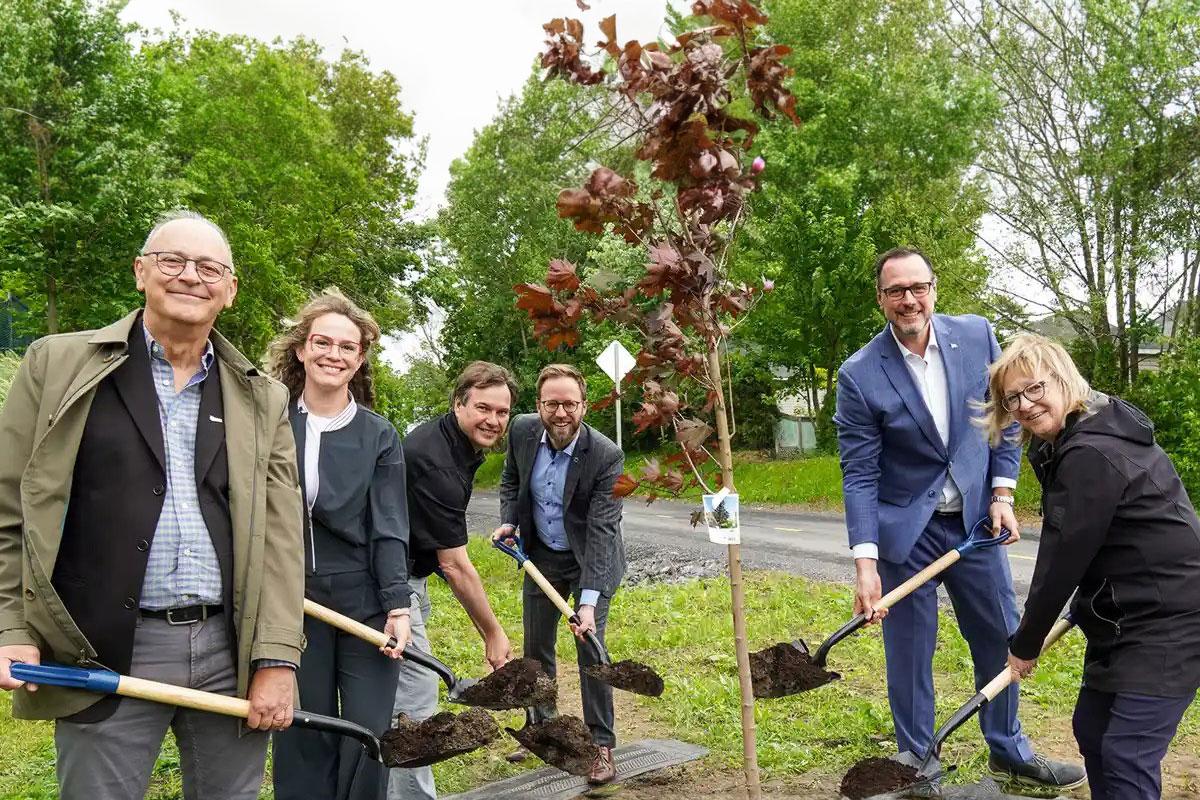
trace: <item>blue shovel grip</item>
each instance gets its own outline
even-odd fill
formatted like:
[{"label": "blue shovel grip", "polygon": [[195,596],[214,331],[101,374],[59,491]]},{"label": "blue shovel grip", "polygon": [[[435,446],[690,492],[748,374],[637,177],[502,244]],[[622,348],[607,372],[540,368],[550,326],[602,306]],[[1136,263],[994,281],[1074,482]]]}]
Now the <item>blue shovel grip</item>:
[{"label": "blue shovel grip", "polygon": [[973,550],[990,548],[1000,545],[1008,539],[1010,535],[1009,530],[1002,528],[998,535],[982,538],[977,535],[981,528],[991,533],[991,521],[989,517],[984,517],[973,526],[967,539],[956,548],[960,555],[964,555]]},{"label": "blue shovel grip", "polygon": [[104,694],[112,694],[117,692],[121,675],[117,673],[104,670],[85,669],[49,663],[38,665],[14,663],[10,667],[10,674],[16,679],[41,685],[48,685],[79,689]]},{"label": "blue shovel grip", "polygon": [[[510,536],[492,540],[493,546],[516,560],[518,567],[524,564],[528,559],[528,557],[521,547],[520,538],[520,534],[514,531]],[[512,545],[506,542],[511,539]]]}]

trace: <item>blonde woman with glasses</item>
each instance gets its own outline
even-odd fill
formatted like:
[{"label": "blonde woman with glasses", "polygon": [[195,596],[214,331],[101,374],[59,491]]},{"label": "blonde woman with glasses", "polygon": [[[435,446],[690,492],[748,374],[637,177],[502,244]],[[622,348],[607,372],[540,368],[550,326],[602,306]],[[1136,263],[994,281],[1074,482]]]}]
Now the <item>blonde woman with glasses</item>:
[{"label": "blonde woman with glasses", "polygon": [[1074,730],[1094,800],[1148,800],[1161,797],[1161,762],[1181,719],[1200,686],[1200,522],[1172,462],[1154,440],[1152,425],[1140,410],[1119,399],[1092,390],[1061,346],[1038,335],[1018,336],[990,368],[990,391],[982,422],[993,444],[1000,441],[1013,420],[1020,425],[1019,440],[1029,443],[1027,457],[1043,489],[1043,527],[1035,571],[1021,624],[1010,642],[1009,666],[1017,680],[1033,673],[1041,643],[1072,594],[1071,614],[1088,641],[1082,683],[1074,716]]},{"label": "blonde woman with glasses", "polygon": [[[297,318],[270,346],[270,370],[291,392],[290,418],[296,443],[304,514],[306,597],[395,637],[399,648],[381,648],[387,659],[367,643],[313,619],[305,619],[307,646],[298,674],[301,709],[348,719],[380,734],[389,727],[402,650],[410,635],[410,589],[408,581],[408,523],[404,458],[399,436],[389,421],[369,410],[374,398],[369,355],[381,336],[373,318],[333,288],[315,297],[299,311]],[[273,775],[276,800],[320,797],[356,800],[382,800],[386,792],[387,770],[375,762],[365,762],[357,778],[358,744],[316,731],[292,730],[276,738]]]}]

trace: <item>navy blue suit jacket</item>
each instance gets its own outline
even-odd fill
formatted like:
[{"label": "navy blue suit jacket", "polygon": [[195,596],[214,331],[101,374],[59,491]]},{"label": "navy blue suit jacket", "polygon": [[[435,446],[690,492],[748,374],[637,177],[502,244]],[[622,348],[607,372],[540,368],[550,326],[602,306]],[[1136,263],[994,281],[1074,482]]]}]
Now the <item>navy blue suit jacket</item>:
[{"label": "navy blue suit jacket", "polygon": [[903,563],[932,516],[948,472],[963,494],[963,518],[967,530],[988,512],[993,477],[1017,478],[1021,447],[1008,441],[992,450],[982,430],[970,422],[978,413],[970,404],[983,401],[988,387],[988,366],[1001,352],[989,322],[978,315],[948,316],[934,314],[932,322],[946,371],[950,417],[949,443],[945,446],[888,325],[842,365],[838,375],[836,415],[849,544],[877,543],[882,560]]}]

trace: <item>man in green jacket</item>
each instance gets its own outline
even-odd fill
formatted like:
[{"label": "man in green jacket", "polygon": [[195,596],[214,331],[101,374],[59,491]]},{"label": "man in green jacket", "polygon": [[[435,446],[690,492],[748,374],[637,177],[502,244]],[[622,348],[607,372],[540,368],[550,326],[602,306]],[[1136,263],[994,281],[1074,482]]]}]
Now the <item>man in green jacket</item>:
[{"label": "man in green jacket", "polygon": [[[54,719],[61,797],[118,800],[143,797],[167,727],[179,742],[185,798],[256,798],[263,774],[268,732],[290,726],[295,688],[294,673],[303,645],[303,548],[296,462],[285,388],[266,377],[212,328],[218,314],[233,304],[238,284],[227,239],[214,223],[192,212],[172,212],[154,228],[133,264],[138,289],[145,295],[145,307],[100,330],[49,336],[30,345],[0,415],[0,642],[0,688],[14,691],[14,714],[21,718]],[[42,660],[91,666],[250,700],[249,732],[231,718],[130,699],[53,687],[24,685],[10,676],[12,662],[37,663]]]}]

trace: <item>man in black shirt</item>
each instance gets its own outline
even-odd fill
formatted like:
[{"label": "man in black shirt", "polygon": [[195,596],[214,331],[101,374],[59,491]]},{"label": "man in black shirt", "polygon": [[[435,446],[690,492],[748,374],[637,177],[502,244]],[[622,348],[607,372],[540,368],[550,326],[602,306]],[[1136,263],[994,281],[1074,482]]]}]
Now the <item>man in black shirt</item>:
[{"label": "man in black shirt", "polygon": [[[406,468],[410,537],[411,635],[415,648],[429,651],[426,625],[430,610],[426,579],[438,569],[482,636],[487,661],[496,669],[513,657],[510,642],[489,604],[482,582],[467,554],[466,509],[471,496],[475,473],[484,460],[483,450],[495,446],[504,435],[518,388],[507,368],[477,360],[460,373],[452,395],[450,411],[413,429],[402,441]],[[432,672],[403,661],[393,712],[418,720],[428,718],[437,710],[438,680]],[[391,770],[388,800],[432,800],[436,795],[430,767]]]}]

